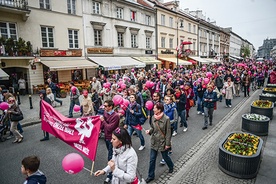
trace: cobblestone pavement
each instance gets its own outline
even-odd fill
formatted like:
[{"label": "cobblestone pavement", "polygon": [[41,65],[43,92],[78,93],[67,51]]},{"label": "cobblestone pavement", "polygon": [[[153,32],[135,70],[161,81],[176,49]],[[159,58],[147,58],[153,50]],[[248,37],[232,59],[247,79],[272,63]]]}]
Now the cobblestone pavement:
[{"label": "cobblestone pavement", "polygon": [[[218,157],[219,151],[218,146],[222,139],[228,133],[234,131],[241,131],[241,115],[250,111],[250,103],[255,99],[257,99],[260,92],[256,91],[250,98],[245,98],[236,106],[207,134],[199,141],[185,154],[179,159],[175,162],[175,166],[174,173],[170,174],[164,173],[157,179],[151,183],[160,184],[166,183],[187,184],[225,184],[229,183],[246,184],[254,184],[256,179],[238,179],[230,176],[222,172],[218,167]],[[265,142],[266,137],[262,137]]]}]

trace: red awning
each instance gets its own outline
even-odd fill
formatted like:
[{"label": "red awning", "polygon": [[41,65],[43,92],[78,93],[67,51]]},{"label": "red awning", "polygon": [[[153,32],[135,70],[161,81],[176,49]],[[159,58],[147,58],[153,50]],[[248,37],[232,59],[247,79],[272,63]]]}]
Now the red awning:
[{"label": "red awning", "polygon": [[197,63],[196,61],[192,60],[188,60],[188,62],[190,62],[194,65],[198,64]]}]

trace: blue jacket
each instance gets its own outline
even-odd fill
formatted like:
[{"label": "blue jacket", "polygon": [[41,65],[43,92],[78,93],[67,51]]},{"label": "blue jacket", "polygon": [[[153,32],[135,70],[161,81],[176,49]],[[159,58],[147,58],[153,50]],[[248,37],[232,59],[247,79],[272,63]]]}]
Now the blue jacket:
[{"label": "blue jacket", "polygon": [[[142,116],[141,107],[136,101],[135,104],[131,107],[130,105],[132,104],[129,104],[127,109],[126,111],[126,115],[125,124],[128,125],[136,126],[136,125],[140,124],[140,122],[139,118]],[[133,115],[130,111],[130,109],[134,111]]]},{"label": "blue jacket", "polygon": [[27,177],[25,182],[23,183],[26,184],[46,184],[46,182],[47,180],[45,175],[39,170],[37,171],[28,177]]},{"label": "blue jacket", "polygon": [[[217,93],[214,91],[212,90],[210,93],[207,89],[204,93],[203,98],[203,106],[209,108],[214,108],[214,105],[217,100]],[[210,100],[212,101],[207,101]]]}]

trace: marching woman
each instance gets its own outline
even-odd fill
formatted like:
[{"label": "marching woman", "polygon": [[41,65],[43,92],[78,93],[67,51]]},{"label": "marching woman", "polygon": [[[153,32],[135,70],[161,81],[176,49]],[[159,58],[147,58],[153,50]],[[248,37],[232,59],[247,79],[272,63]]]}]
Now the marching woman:
[{"label": "marching woman", "polygon": [[126,129],[117,127],[113,132],[112,135],[112,140],[111,140],[113,148],[113,155],[111,160],[109,161],[107,166],[103,169],[95,172],[95,176],[99,176],[104,174],[107,173],[112,172],[113,176],[112,179],[111,184],[125,184],[130,183],[134,181],[136,177],[136,172],[138,160],[137,154],[136,153],[132,146],[131,138]]},{"label": "marching woman", "polygon": [[151,182],[155,177],[155,168],[158,151],[160,151],[162,155],[162,157],[165,161],[169,168],[169,173],[173,173],[174,165],[171,159],[168,155],[168,151],[171,147],[171,125],[169,117],[164,114],[164,106],[162,103],[158,103],[154,105],[154,115],[152,124],[149,126],[152,127],[148,130],[146,130],[146,134],[151,135],[151,142],[150,161],[149,166],[148,177],[146,180],[147,183]]},{"label": "marching woman", "polygon": [[229,76],[227,79],[227,82],[225,82],[223,87],[225,90],[225,97],[226,107],[230,107],[230,109],[232,105],[231,100],[232,100],[235,93],[234,84],[231,80],[231,79]]}]

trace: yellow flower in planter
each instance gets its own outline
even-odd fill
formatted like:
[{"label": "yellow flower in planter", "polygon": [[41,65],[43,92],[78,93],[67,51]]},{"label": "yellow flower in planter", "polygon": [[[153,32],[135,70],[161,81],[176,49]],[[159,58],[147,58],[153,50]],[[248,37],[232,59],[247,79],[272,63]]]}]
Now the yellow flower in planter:
[{"label": "yellow flower in planter", "polygon": [[230,135],[227,140],[224,144],[223,147],[228,151],[229,151],[234,154],[242,155],[246,156],[250,156],[256,153],[258,148],[259,141],[259,137],[246,133],[235,133],[231,135]]},{"label": "yellow flower in planter", "polygon": [[264,88],[264,91],[271,92],[276,92],[276,88]]},{"label": "yellow flower in planter", "polygon": [[271,108],[272,106],[272,102],[267,100],[255,100],[252,105],[256,107],[265,108]]}]

